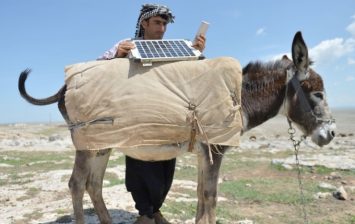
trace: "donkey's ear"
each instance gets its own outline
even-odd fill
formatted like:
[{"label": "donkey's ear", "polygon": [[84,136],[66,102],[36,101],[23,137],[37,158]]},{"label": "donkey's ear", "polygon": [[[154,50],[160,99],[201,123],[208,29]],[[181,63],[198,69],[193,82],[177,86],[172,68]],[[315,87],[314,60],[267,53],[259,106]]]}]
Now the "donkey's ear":
[{"label": "donkey's ear", "polygon": [[[303,39],[301,32],[300,31],[295,34],[292,45],[292,58],[295,65],[299,72],[299,75],[304,74],[304,75],[307,73],[308,67],[310,63],[308,55],[308,49]],[[307,78],[305,77],[298,77],[301,79]]]}]

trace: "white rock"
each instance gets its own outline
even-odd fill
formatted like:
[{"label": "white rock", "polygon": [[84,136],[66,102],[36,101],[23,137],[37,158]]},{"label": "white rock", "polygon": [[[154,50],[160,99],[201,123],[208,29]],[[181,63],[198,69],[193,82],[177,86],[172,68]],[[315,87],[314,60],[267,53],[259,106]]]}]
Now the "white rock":
[{"label": "white rock", "polygon": [[334,193],[333,191],[333,195],[336,199],[343,200],[347,200],[348,198],[347,192],[345,190],[343,186],[340,186]]},{"label": "white rock", "polygon": [[328,190],[336,190],[337,188],[337,187],[328,183],[322,182],[317,186],[320,188]]},{"label": "white rock", "polygon": [[314,198],[319,199],[320,199],[326,198],[332,195],[330,192],[319,192],[315,194],[314,197]]}]

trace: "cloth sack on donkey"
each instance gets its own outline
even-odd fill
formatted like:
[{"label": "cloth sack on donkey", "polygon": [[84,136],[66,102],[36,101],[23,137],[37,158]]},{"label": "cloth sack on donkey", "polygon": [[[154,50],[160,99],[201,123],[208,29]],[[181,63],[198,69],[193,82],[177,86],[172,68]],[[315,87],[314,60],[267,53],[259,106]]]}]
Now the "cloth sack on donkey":
[{"label": "cloth sack on donkey", "polygon": [[124,58],[102,61],[93,61],[71,65],[65,68],[66,75],[65,80],[67,87],[65,98],[67,111],[71,122],[70,126],[73,142],[77,150],[94,150],[106,148],[135,147],[181,143],[191,141],[201,141],[205,143],[234,146],[238,146],[240,134],[242,128],[241,103],[242,70],[238,61],[228,57],[193,61],[165,62],[157,62],[149,67],[142,66],[141,63]]}]

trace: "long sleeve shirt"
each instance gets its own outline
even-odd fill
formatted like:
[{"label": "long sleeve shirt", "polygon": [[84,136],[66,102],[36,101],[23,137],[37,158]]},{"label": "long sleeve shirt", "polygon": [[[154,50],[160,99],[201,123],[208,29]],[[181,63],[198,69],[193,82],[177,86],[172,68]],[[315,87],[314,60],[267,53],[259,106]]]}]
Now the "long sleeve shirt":
[{"label": "long sleeve shirt", "polygon": [[100,57],[96,59],[98,60],[109,60],[114,59],[118,49],[119,44],[125,41],[133,40],[131,38],[127,38],[122,40],[121,40],[115,44],[112,48],[104,52],[104,54],[100,56]]}]

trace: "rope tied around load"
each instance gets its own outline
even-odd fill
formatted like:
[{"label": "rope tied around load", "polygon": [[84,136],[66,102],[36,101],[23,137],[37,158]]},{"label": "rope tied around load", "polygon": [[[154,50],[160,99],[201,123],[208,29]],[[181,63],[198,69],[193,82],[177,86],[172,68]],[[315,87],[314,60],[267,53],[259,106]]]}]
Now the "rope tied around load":
[{"label": "rope tied around load", "polygon": [[86,127],[93,124],[111,124],[111,126],[114,122],[114,118],[112,117],[103,117],[105,118],[100,118],[87,121],[83,122],[72,123],[68,124],[68,128],[69,130],[73,130],[79,128]]},{"label": "rope tied around load", "polygon": [[196,107],[198,107],[196,105],[190,102],[189,101],[188,109],[190,112],[187,116],[187,122],[191,124],[191,129],[190,140],[189,145],[188,152],[192,152],[196,141],[196,135],[198,134],[202,134],[205,140],[208,147],[208,151],[210,160],[210,164],[213,165],[212,150],[208,140],[208,137],[201,124],[200,120],[198,119]]}]

